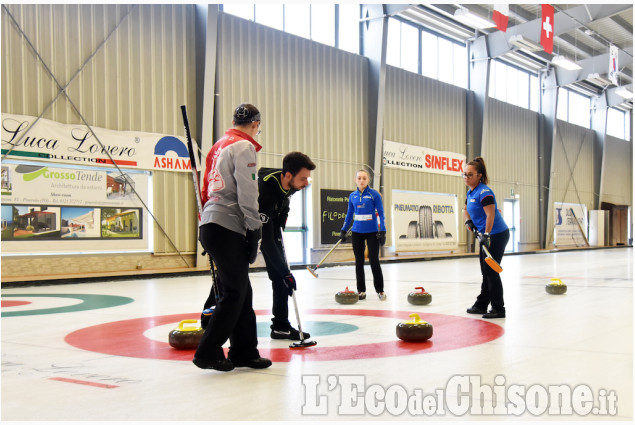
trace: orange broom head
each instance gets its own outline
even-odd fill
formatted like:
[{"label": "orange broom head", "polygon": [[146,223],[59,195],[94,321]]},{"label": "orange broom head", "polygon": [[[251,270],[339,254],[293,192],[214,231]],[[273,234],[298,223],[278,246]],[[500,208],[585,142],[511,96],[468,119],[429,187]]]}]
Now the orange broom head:
[{"label": "orange broom head", "polygon": [[306,267],[309,272],[316,278],[318,278],[318,276],[315,270],[312,269],[308,266]]},{"label": "orange broom head", "polygon": [[487,257],[485,258],[485,262],[489,265],[491,269],[498,273],[501,273],[503,269],[502,268],[493,258]]}]

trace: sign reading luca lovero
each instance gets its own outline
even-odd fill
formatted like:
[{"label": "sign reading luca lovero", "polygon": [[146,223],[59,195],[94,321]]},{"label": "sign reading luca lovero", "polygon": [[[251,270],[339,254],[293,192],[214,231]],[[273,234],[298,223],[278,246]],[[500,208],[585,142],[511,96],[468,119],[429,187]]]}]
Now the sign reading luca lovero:
[{"label": "sign reading luca lovero", "polygon": [[191,166],[186,142],[175,136],[133,131],[122,131],[93,127],[92,132],[83,124],[64,124],[42,118],[37,121],[36,117],[3,113],[1,122],[2,126],[2,155],[8,154],[7,158],[21,160],[32,160],[90,166],[113,167],[117,166],[133,169],[191,172]]}]

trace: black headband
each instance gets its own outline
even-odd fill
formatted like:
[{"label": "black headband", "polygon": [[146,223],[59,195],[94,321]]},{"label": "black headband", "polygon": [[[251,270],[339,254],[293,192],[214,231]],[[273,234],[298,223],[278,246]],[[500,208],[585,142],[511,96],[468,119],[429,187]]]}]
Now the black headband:
[{"label": "black headband", "polygon": [[244,106],[240,106],[236,108],[233,118],[236,124],[246,124],[257,121],[261,121],[261,117],[260,112],[258,112],[251,116],[252,112]]}]

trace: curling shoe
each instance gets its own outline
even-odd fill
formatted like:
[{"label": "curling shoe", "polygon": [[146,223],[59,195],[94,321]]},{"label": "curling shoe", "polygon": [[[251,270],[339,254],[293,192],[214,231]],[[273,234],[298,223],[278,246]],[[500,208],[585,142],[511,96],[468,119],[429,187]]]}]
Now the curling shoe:
[{"label": "curling shoe", "polygon": [[212,369],[220,371],[227,372],[233,370],[235,365],[233,364],[231,360],[224,358],[219,360],[213,361],[209,361],[201,359],[194,357],[192,361],[196,366],[202,369]]},{"label": "curling shoe", "polygon": [[304,338],[301,338],[299,331],[291,327],[287,330],[280,330],[272,329],[271,333],[270,335],[272,339],[286,339],[295,341],[299,341],[303,339],[307,339],[310,338],[310,334],[306,332],[303,333]]},{"label": "curling shoe", "polygon": [[487,314],[487,310],[486,308],[484,309],[478,308],[477,306],[473,305],[473,306],[467,309],[466,312],[470,314],[479,314],[484,315],[482,314]]},{"label": "curling shoe", "polygon": [[380,292],[379,294],[378,292],[378,297],[381,301],[385,301],[387,298],[386,294],[384,292]]},{"label": "curling shoe", "polygon": [[269,359],[260,357],[253,359],[249,360],[245,360],[231,359],[232,363],[237,367],[247,367],[255,369],[262,369],[270,367],[272,365],[272,361]]},{"label": "curling shoe", "polygon": [[481,317],[485,319],[505,318],[506,316],[505,312],[503,310],[502,312],[492,309],[487,313],[486,313]]},{"label": "curling shoe", "polygon": [[364,292],[360,292],[359,295],[359,300],[365,300],[366,298],[366,293]]}]

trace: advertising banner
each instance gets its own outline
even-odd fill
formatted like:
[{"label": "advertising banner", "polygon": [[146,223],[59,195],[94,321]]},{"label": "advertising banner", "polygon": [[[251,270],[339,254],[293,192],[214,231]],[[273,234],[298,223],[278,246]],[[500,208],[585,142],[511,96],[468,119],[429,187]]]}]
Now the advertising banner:
[{"label": "advertising banner", "polygon": [[461,176],[466,160],[466,156],[461,154],[451,152],[439,151],[419,146],[410,145],[384,140],[383,145],[383,166],[391,168],[396,168],[406,170],[432,173],[456,176]]},{"label": "advertising banner", "polygon": [[[348,207],[348,198],[352,190],[347,190],[321,189],[320,193],[321,203],[321,244],[326,245],[335,244],[339,239],[341,229],[344,223]],[[352,243],[348,237],[345,243]]]},{"label": "advertising banner", "polygon": [[1,211],[2,227],[2,253],[19,254],[92,252],[117,251],[149,251],[149,241],[147,217],[142,204],[148,204],[149,173],[136,170],[113,170],[85,167],[54,167],[32,163],[6,163],[2,164],[2,207]]},{"label": "advertising banner", "polygon": [[7,159],[43,161],[76,165],[110,167],[115,168],[115,164],[121,168],[183,172],[191,172],[191,165],[185,139],[169,135],[131,131],[119,131],[95,127],[91,127],[99,142],[84,124],[64,124],[41,118],[37,121],[36,117],[2,113],[2,155],[8,154]]},{"label": "advertising banner", "polygon": [[559,247],[568,246],[586,246],[588,238],[587,208],[584,204],[562,203],[554,203],[554,245]]},{"label": "advertising banner", "polygon": [[396,190],[392,190],[392,232],[396,252],[445,251],[458,250],[458,195]]}]

